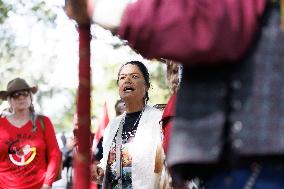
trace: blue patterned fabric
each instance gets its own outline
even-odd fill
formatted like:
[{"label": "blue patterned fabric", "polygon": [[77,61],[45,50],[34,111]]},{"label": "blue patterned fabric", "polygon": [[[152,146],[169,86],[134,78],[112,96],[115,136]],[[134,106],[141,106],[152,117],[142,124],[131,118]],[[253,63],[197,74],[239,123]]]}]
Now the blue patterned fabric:
[{"label": "blue patterned fabric", "polygon": [[[221,172],[223,173],[218,173],[209,179],[204,182],[204,185],[206,189],[243,189],[246,183],[250,177],[252,173],[253,172],[249,169],[236,169],[236,170]],[[263,166],[260,171],[259,175],[256,179],[251,189],[283,189],[284,185],[284,169],[282,165],[282,167],[274,166]]]}]

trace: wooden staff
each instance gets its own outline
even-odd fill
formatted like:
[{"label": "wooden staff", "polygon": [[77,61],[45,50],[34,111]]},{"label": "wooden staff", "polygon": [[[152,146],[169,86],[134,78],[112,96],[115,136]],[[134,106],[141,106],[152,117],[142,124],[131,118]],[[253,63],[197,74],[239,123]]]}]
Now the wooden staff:
[{"label": "wooden staff", "polygon": [[79,84],[77,94],[77,105],[78,125],[78,129],[77,140],[78,149],[77,153],[75,157],[75,165],[74,182],[73,189],[86,189],[90,188],[90,173],[91,155],[90,140],[91,134],[90,127],[91,123],[90,118],[90,110],[91,88],[91,79],[90,56],[90,51],[91,33],[90,35],[91,16],[89,6],[87,0],[65,0],[65,11],[68,16],[76,21],[78,25],[79,41]]}]

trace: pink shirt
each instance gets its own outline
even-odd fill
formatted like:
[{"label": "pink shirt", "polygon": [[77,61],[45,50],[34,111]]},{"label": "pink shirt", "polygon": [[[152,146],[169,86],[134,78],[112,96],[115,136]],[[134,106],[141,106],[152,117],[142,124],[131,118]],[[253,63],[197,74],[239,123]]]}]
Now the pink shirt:
[{"label": "pink shirt", "polygon": [[242,56],[253,40],[255,32],[257,28],[266,4],[266,0],[220,0],[216,1],[194,0],[138,0],[137,2],[129,5],[124,13],[118,32],[121,38],[128,40],[130,45],[140,53],[147,58],[165,58],[178,61],[184,64],[199,63],[213,63],[225,60],[236,60]]}]

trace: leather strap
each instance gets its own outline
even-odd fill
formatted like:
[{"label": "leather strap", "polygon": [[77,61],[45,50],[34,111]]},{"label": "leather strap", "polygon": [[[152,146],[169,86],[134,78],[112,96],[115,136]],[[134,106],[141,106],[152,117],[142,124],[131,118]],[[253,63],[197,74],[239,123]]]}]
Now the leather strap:
[{"label": "leather strap", "polygon": [[125,114],[121,121],[119,125],[118,132],[117,130],[116,143],[116,175],[117,173],[116,178],[118,181],[118,187],[121,189],[122,189],[122,171],[121,154],[122,138],[122,133],[123,127],[125,120]]},{"label": "leather strap", "polygon": [[35,132],[37,129],[35,119],[36,121],[36,116],[33,112],[31,115],[32,127],[32,132]]}]

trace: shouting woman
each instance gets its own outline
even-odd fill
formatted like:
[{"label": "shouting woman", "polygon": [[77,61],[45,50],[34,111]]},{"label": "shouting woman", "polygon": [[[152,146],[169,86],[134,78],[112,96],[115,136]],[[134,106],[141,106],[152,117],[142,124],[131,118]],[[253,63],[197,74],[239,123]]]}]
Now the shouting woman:
[{"label": "shouting woman", "polygon": [[153,189],[159,188],[159,183],[163,165],[162,133],[159,123],[162,113],[161,111],[147,105],[146,104],[149,98],[148,93],[150,86],[149,74],[147,69],[144,64],[138,61],[132,61],[122,65],[119,71],[117,83],[120,97],[125,102],[125,112],[111,121],[105,131],[103,145],[103,158],[97,167],[93,167],[92,172],[93,179],[96,181],[103,181],[103,188],[144,189],[146,188]]}]

